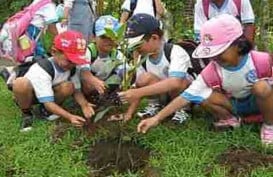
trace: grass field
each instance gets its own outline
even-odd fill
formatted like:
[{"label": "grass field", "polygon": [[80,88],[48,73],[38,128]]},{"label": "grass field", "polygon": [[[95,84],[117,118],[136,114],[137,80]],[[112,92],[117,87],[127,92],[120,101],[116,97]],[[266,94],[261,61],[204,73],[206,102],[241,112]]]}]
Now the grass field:
[{"label": "grass field", "polygon": [[[127,177],[144,176],[181,177],[191,177],[212,176],[217,177],[232,176],[273,177],[273,164],[266,164],[265,158],[259,163],[254,166],[257,157],[253,156],[245,162],[244,159],[238,160],[238,167],[231,164],[222,165],[220,155],[231,148],[236,149],[236,148],[243,149],[248,152],[257,152],[257,154],[262,156],[265,154],[271,158],[272,151],[261,147],[259,137],[259,127],[254,125],[246,126],[236,130],[227,132],[214,132],[209,130],[209,124],[204,120],[204,115],[199,113],[184,125],[176,125],[168,123],[162,125],[152,130],[146,135],[140,135],[135,132],[135,127],[138,120],[135,120],[126,125],[138,142],[141,146],[151,150],[151,155],[149,160],[149,164],[157,172],[152,174],[132,173],[129,171],[123,175],[115,173],[111,176],[123,176]],[[92,176],[92,171],[87,164],[88,154],[90,147],[99,139],[109,136],[112,132],[105,126],[91,136],[86,134],[83,130],[76,129],[69,125],[61,122],[47,122],[40,120],[36,120],[32,131],[25,133],[19,133],[20,112],[17,106],[13,103],[11,93],[6,89],[2,80],[0,80],[0,177],[81,177]],[[60,132],[56,138],[56,131]]]}]

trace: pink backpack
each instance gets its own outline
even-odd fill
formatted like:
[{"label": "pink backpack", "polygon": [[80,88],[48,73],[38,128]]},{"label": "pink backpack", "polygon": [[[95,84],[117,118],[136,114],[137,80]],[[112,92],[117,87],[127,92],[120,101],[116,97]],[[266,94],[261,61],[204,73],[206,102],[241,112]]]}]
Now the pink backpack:
[{"label": "pink backpack", "polygon": [[30,55],[33,54],[36,44],[37,39],[35,40],[31,40],[26,34],[26,30],[28,27],[36,12],[42,7],[53,1],[49,0],[41,0],[36,3],[28,6],[8,19],[1,30],[0,35],[0,57],[6,59],[8,59],[16,63],[19,62],[19,63],[23,63],[25,59],[25,57]]},{"label": "pink backpack", "polygon": [[[202,0],[203,7],[204,13],[207,19],[209,19],[209,6],[210,0]],[[238,14],[239,18],[240,17],[241,7],[241,0],[233,0],[237,8]]]},{"label": "pink backpack", "polygon": [[[272,69],[270,61],[270,54],[265,52],[251,51],[251,57],[253,61],[257,73],[257,77],[260,78],[272,77]],[[207,85],[209,87],[215,89],[222,89],[222,79],[217,69],[215,61],[211,61],[203,70],[201,73],[201,75],[204,81]]]}]

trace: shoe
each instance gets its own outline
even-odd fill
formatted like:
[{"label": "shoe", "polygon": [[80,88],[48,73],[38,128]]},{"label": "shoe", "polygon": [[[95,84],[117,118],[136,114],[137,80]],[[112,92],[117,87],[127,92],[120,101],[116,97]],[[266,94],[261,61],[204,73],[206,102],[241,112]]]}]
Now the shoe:
[{"label": "shoe", "polygon": [[46,110],[47,109],[43,106],[45,105],[40,105],[39,107],[39,111],[41,118],[45,119],[49,121],[53,121],[58,119],[59,118],[61,117],[55,114],[53,114]]},{"label": "shoe", "polygon": [[141,118],[153,117],[154,116],[158,113],[161,108],[161,105],[158,103],[148,103],[148,105],[142,110],[138,112],[137,111],[137,116]]},{"label": "shoe", "polygon": [[241,124],[240,118],[238,118],[234,116],[231,117],[227,119],[222,119],[217,122],[214,122],[213,125],[216,131],[217,130],[221,130],[230,129],[239,128]]},{"label": "shoe", "polygon": [[175,113],[171,120],[172,120],[181,124],[187,120],[190,116],[185,110],[181,109],[181,110],[175,112]]},{"label": "shoe", "polygon": [[21,125],[20,132],[26,132],[31,130],[32,128],[33,120],[33,116],[31,115],[24,115],[22,119]]},{"label": "shoe", "polygon": [[5,68],[4,68],[0,71],[0,75],[4,80],[6,83],[10,75],[9,71]]},{"label": "shoe", "polygon": [[267,146],[270,145],[272,146],[273,144],[273,125],[269,125],[263,124],[261,128],[261,140],[262,144]]}]

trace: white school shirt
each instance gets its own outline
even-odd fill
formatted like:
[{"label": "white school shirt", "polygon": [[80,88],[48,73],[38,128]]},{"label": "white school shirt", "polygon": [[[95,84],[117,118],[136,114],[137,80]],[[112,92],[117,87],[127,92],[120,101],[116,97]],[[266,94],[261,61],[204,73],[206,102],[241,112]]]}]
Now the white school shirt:
[{"label": "white school shirt", "polygon": [[[33,18],[30,23],[31,24],[41,29],[45,27],[46,25],[57,22],[58,20],[58,16],[56,10],[56,5],[53,3],[49,3],[42,7],[37,11],[36,12]],[[40,1],[41,0],[34,0],[32,4],[34,4]]]},{"label": "white school shirt", "polygon": [[[239,65],[235,67],[224,68],[216,64],[217,69],[220,77],[221,77],[222,81],[221,85],[223,89],[224,90],[230,95],[235,98],[244,98],[250,95],[253,84],[254,84],[259,80],[256,73],[256,69],[250,54],[246,54],[243,58]],[[182,97],[189,101],[197,104],[201,103],[208,98],[212,94],[213,90],[212,88],[208,87],[203,78],[201,75],[198,75],[197,79],[193,81],[191,85],[181,94]]]},{"label": "white school shirt", "polygon": [[[155,17],[153,4],[153,0],[138,0],[136,6],[136,8],[134,10],[132,15],[138,14],[139,13],[143,13],[148,14],[154,17]],[[124,10],[131,12],[130,5],[130,1],[132,0],[125,0],[123,4],[122,5],[121,9]]]},{"label": "white school shirt", "polygon": [[[254,23],[255,19],[252,7],[250,1],[251,0],[241,0],[241,12],[239,13],[237,7],[233,0],[225,0],[222,6],[219,9],[214,3],[210,3],[209,6],[208,13],[209,19],[213,17],[217,16],[221,14],[229,14],[234,16],[238,16],[238,13],[242,24],[250,23]],[[195,3],[194,18],[194,30],[195,34],[199,34],[201,28],[204,23],[208,20],[204,12],[202,1],[203,0],[197,0],[196,5]]]},{"label": "white school shirt", "polygon": [[145,68],[141,65],[139,66],[137,70],[137,78],[138,80],[139,76],[145,72],[149,72],[155,75],[160,79],[165,79],[169,77],[174,77],[184,79],[190,77],[187,73],[188,68],[191,67],[190,57],[189,56],[187,52],[181,47],[177,45],[173,45],[170,56],[170,63],[167,59],[165,55],[163,47],[162,48],[161,52],[158,59],[152,59],[148,57],[145,62],[146,62],[146,71]]},{"label": "white school shirt", "polygon": [[[53,81],[51,76],[37,63],[36,63],[32,65],[24,76],[25,77],[29,80],[34,90],[35,95],[39,102],[42,103],[50,102],[54,102],[54,94],[53,87],[61,83],[69,80],[70,78],[70,71],[64,71],[53,62],[53,58],[48,59],[50,60],[53,66],[54,70],[54,76]],[[76,83],[75,80],[79,80],[77,78],[79,77],[78,74],[74,74],[76,75],[71,78],[72,83]],[[75,85],[76,89],[79,89],[79,85]]]}]

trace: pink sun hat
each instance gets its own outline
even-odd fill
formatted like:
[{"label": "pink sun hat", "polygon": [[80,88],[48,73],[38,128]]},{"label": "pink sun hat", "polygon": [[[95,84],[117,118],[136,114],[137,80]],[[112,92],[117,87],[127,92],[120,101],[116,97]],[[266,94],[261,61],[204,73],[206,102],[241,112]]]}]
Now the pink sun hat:
[{"label": "pink sun hat", "polygon": [[226,50],[233,42],[243,34],[243,31],[242,26],[238,19],[231,15],[225,14],[223,14],[212,18],[206,22],[204,24],[201,28],[201,41],[200,45],[196,48],[192,55],[193,58],[209,58],[214,57],[220,54]]}]

